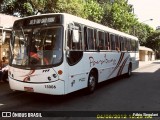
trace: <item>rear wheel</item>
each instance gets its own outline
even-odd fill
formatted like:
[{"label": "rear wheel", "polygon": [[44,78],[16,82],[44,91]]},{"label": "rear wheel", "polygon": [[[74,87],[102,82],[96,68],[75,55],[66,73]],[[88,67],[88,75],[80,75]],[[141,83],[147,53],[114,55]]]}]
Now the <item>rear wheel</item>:
[{"label": "rear wheel", "polygon": [[130,77],[132,74],[132,65],[130,63],[128,67],[127,77]]}]

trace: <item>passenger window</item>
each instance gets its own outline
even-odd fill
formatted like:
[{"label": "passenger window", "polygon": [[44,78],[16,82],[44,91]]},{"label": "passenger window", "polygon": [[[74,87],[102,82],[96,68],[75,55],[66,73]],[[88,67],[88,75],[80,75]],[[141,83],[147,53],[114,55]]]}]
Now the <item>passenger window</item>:
[{"label": "passenger window", "polygon": [[115,35],[111,34],[110,34],[111,46],[111,50],[115,50]]},{"label": "passenger window", "polygon": [[135,49],[137,52],[139,49],[139,42],[138,41],[134,41],[136,42]]},{"label": "passenger window", "polygon": [[[73,50],[83,50],[82,39],[82,28],[80,24],[74,23],[74,26],[73,24],[68,26],[67,35],[67,41],[68,39],[67,43],[68,49]],[[73,42],[73,30],[75,29],[79,30],[79,42],[77,43]]]},{"label": "passenger window", "polygon": [[131,40],[131,51],[135,51],[136,41],[135,40]]},{"label": "passenger window", "polygon": [[88,46],[87,35],[87,27],[85,25],[84,30],[84,49],[87,50],[88,50]]},{"label": "passenger window", "polygon": [[128,45],[127,38],[124,38],[124,43],[125,47],[124,45],[124,51],[127,51],[128,47]]},{"label": "passenger window", "polygon": [[120,50],[123,51],[124,51],[125,45],[123,37],[120,37],[119,42],[120,40]]},{"label": "passenger window", "polygon": [[119,42],[119,36],[116,35],[115,37],[116,49],[118,51],[120,51]]},{"label": "passenger window", "polygon": [[127,45],[128,43],[127,50],[130,51],[131,51],[130,42],[132,40],[128,39],[127,40]]},{"label": "passenger window", "polygon": [[93,33],[94,33],[93,29],[88,28],[88,44],[89,50],[94,50],[94,37]]},{"label": "passenger window", "polygon": [[[83,50],[82,52],[83,48],[84,48],[82,42],[83,44],[82,39],[82,25],[75,23],[74,24],[70,24],[68,25],[67,36],[67,41],[68,39],[67,44],[67,51],[68,49],[67,56],[67,62],[70,63],[68,64],[72,66],[76,64],[82,59],[83,55]],[[77,42],[73,42],[73,30],[78,30],[79,32],[79,41]]]},{"label": "passenger window", "polygon": [[104,50],[105,43],[104,36],[104,32],[98,31],[99,43],[99,48],[100,50]]},{"label": "passenger window", "polygon": [[106,32],[105,35],[105,43],[106,47],[105,45],[106,50],[110,50],[110,42],[109,37],[109,33]]},{"label": "passenger window", "polygon": [[97,30],[95,28],[94,33],[94,49],[97,50]]}]

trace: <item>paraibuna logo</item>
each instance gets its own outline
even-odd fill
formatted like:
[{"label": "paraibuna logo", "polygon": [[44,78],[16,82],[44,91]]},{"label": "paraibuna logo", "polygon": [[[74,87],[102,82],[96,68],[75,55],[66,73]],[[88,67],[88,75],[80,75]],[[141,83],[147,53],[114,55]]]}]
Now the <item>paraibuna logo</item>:
[{"label": "paraibuna logo", "polygon": [[116,65],[116,59],[110,58],[110,59],[106,57],[106,53],[103,58],[104,59],[97,60],[93,57],[91,56],[89,57],[90,63],[90,67],[92,67],[98,64],[102,64],[100,65],[107,64],[111,64]]}]

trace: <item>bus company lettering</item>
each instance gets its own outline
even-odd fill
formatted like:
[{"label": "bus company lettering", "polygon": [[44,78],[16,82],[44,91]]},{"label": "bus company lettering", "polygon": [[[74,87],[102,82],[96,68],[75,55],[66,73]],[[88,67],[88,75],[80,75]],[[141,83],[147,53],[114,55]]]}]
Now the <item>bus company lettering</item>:
[{"label": "bus company lettering", "polygon": [[90,67],[95,66],[97,64],[102,64],[100,65],[106,64],[113,63],[111,64],[116,65],[116,59],[111,58],[113,59],[107,59],[106,57],[106,53],[104,56],[104,59],[99,60],[95,60],[94,57],[90,56],[89,58],[90,62]]}]

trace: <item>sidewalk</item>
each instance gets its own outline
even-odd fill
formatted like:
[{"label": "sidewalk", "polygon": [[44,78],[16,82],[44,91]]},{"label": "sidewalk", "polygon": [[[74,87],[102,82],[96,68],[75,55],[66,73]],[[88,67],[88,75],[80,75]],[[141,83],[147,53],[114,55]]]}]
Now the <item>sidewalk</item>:
[{"label": "sidewalk", "polygon": [[160,64],[160,60],[156,60],[152,61],[139,61],[139,68],[145,66],[149,64],[151,64],[155,62],[159,62]]}]

